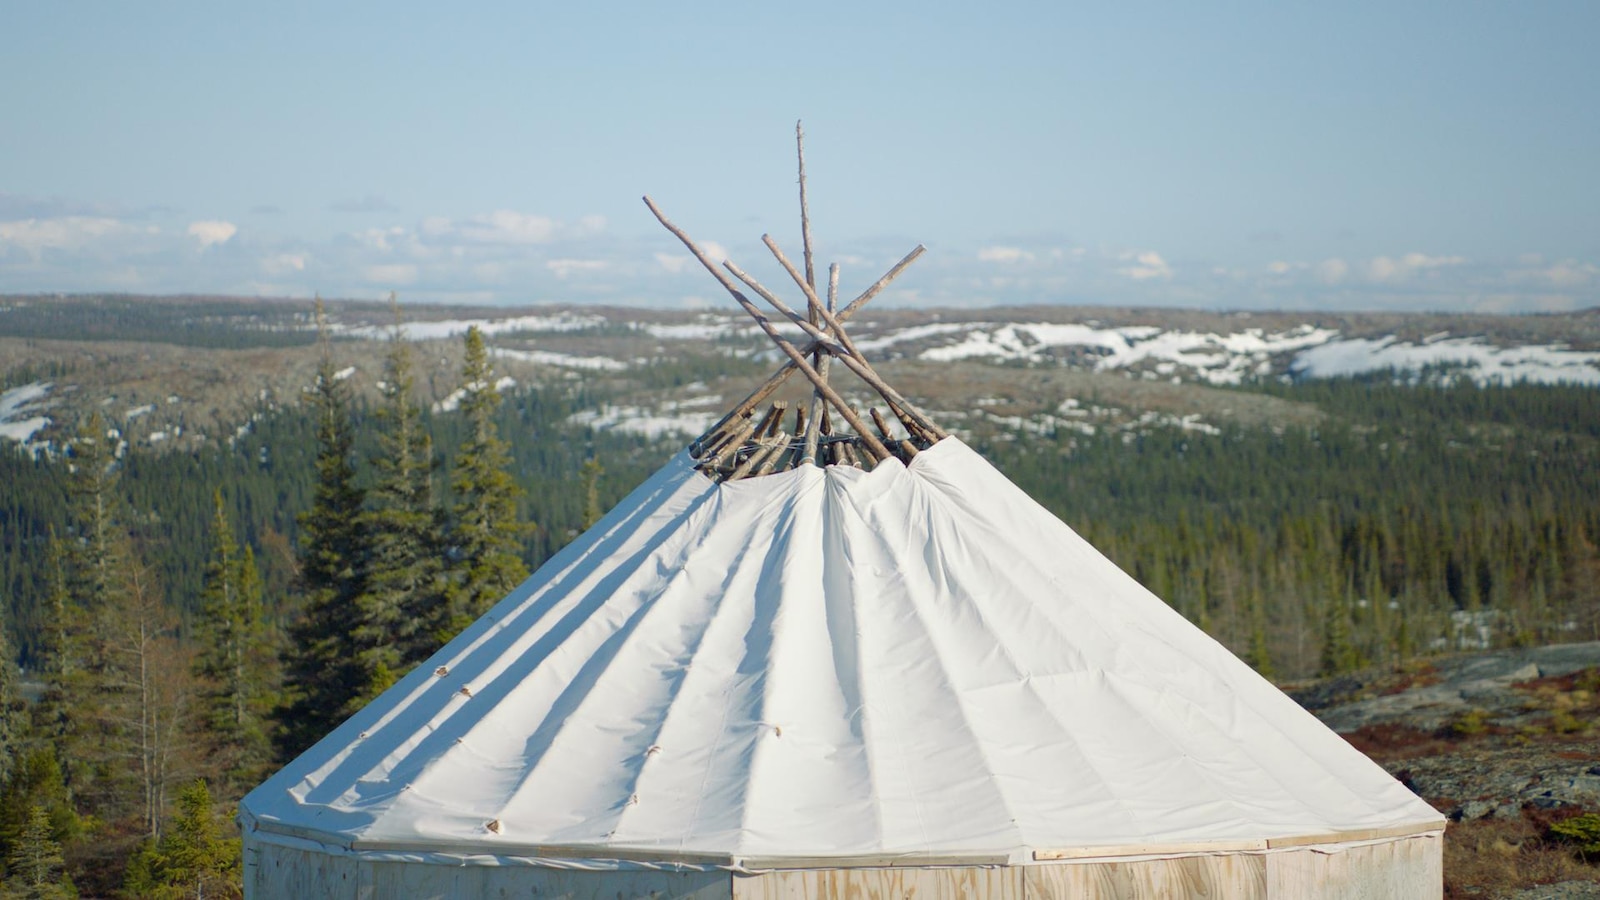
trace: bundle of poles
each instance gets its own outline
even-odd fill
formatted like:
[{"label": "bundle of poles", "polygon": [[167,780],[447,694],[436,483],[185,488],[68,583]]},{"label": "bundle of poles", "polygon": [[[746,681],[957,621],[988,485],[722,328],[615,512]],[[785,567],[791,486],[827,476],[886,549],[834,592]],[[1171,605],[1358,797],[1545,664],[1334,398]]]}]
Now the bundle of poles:
[{"label": "bundle of poles", "polygon": [[[736,480],[805,465],[842,465],[870,469],[892,456],[906,463],[947,434],[874,371],[844,328],[844,323],[882,291],[925,251],[920,244],[844,308],[837,308],[839,265],[830,265],[826,302],[819,296],[816,284],[807,198],[802,126],[797,122],[796,131],[804,273],[797,269],[769,234],[761,239],[803,294],[808,308],[803,316],[728,259],[717,267],[683,229],[670,222],[648,195],[642,199],[653,214],[721,284],[788,360],[754,391],[689,446],[699,470],[716,480]],[[903,427],[906,437],[897,437],[878,408],[867,410],[873,427],[829,384],[831,360],[836,359],[881,396],[885,408]],[[769,400],[797,371],[813,385],[811,403],[795,405],[792,430],[784,428],[789,403]],[[735,283],[735,278],[803,332],[809,341],[800,346],[785,338]],[[841,421],[851,432],[835,431]]]}]

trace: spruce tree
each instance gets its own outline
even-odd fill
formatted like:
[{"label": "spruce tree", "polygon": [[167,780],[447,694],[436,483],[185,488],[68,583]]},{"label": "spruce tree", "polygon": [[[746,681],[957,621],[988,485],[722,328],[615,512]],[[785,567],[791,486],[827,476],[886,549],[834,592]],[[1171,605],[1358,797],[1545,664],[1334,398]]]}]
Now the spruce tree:
[{"label": "spruce tree", "polygon": [[431,439],[415,400],[412,352],[397,306],[390,297],[395,318],[380,387],[381,403],[377,411],[377,451],[370,459],[375,478],[368,494],[370,504],[364,520],[370,547],[356,635],[368,679],[362,695],[371,698],[385,689],[406,670],[429,656],[439,645],[429,625],[440,617],[440,607],[445,601],[441,513],[434,500],[433,477],[435,462]]},{"label": "spruce tree", "polygon": [[0,858],[10,858],[29,825],[32,809],[39,808],[45,811],[51,840],[62,843],[76,838],[82,831],[83,823],[74,810],[68,795],[61,767],[52,748],[47,746],[34,746],[18,757],[10,777],[0,791]]},{"label": "spruce tree", "polygon": [[519,554],[521,537],[527,527],[515,520],[516,500],[521,491],[509,473],[510,457],[507,445],[498,435],[494,417],[501,400],[495,384],[482,334],[475,325],[467,331],[460,389],[462,396],[460,407],[466,433],[455,462],[451,485],[455,497],[451,551],[453,563],[447,617],[438,625],[438,637],[445,641],[482,614],[528,576],[528,569]]},{"label": "spruce tree", "polygon": [[42,806],[34,805],[29,810],[26,825],[10,849],[7,858],[8,876],[5,883],[7,897],[51,900],[78,896],[70,880],[63,875],[64,860],[60,844],[54,839],[48,814]]},{"label": "spruce tree", "polygon": [[1324,675],[1346,674],[1359,668],[1362,661],[1352,639],[1350,622],[1349,605],[1346,597],[1328,598],[1326,604],[1321,653],[1321,670]]},{"label": "spruce tree", "polygon": [[584,502],[582,527],[585,531],[597,524],[603,515],[599,493],[599,481],[604,471],[597,457],[591,457],[583,465],[581,470],[584,490]]},{"label": "spruce tree", "polygon": [[239,895],[240,857],[240,840],[223,838],[215,816],[211,795],[204,780],[196,780],[181,790],[177,802],[178,810],[158,841],[151,841],[129,865],[123,889],[130,895],[165,900],[192,897],[233,897]]},{"label": "spruce tree", "polygon": [[270,701],[272,668],[270,630],[263,616],[261,582],[251,549],[239,552],[219,489],[214,494],[212,555],[206,566],[197,631],[198,643],[195,672],[203,681],[204,716],[220,768],[228,783],[238,789],[256,782],[272,755],[265,718]]},{"label": "spruce tree", "polygon": [[319,299],[316,310],[322,350],[311,395],[317,441],[312,509],[300,515],[299,617],[290,630],[290,640],[284,655],[286,703],[279,713],[279,750],[286,758],[298,755],[357,710],[369,682],[355,637],[367,550],[362,512],[364,495],[357,483],[352,456],[353,432],[348,391],[334,366],[323,307]]},{"label": "spruce tree", "polygon": [[0,786],[9,780],[24,737],[24,724],[27,718],[27,710],[18,692],[18,675],[5,618],[0,616]]},{"label": "spruce tree", "polygon": [[52,550],[52,586],[49,601],[53,647],[45,669],[48,688],[38,716],[41,736],[52,740],[62,762],[71,796],[94,815],[113,820],[130,811],[133,778],[123,756],[132,725],[119,709],[131,687],[124,655],[118,652],[122,615],[129,604],[130,573],[137,566],[118,488],[119,471],[110,442],[114,438],[99,414],[94,412],[71,444],[69,490],[73,539]]}]

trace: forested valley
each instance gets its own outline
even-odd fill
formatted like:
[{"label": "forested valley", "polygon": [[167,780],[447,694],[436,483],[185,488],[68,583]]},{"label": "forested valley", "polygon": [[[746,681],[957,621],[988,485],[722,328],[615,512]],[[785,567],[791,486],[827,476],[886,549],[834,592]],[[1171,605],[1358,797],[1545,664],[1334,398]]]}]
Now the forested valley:
[{"label": "forested valley", "polygon": [[[468,333],[457,407],[436,413],[414,399],[408,343],[391,340],[377,401],[360,400],[339,377],[341,342],[329,340],[306,402],[265,411],[234,442],[190,453],[119,447],[107,422],[85,416],[68,448],[55,455],[0,451],[0,586],[6,598],[0,673],[0,853],[8,889],[34,896],[236,896],[239,861],[230,810],[241,795],[420,662],[639,483],[683,443],[576,425],[572,413],[607,400],[602,386],[497,388],[479,334]],[[1280,683],[1463,649],[1600,639],[1600,409],[1593,387],[1529,384],[1478,386],[1471,381],[1380,373],[1348,379],[1249,382],[1233,390],[1311,404],[1324,414],[1314,424],[1230,425],[1209,433],[1171,425],[1131,431],[973,431],[969,440],[1006,474],[1181,613]],[[693,368],[661,368],[665,384],[690,377]]]}]

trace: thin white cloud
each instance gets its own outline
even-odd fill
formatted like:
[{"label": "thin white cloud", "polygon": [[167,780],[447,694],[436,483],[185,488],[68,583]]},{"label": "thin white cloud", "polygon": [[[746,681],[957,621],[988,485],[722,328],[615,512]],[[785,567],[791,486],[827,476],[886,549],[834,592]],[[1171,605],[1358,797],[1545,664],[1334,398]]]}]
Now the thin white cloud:
[{"label": "thin white cloud", "polygon": [[261,260],[261,267],[264,272],[270,275],[277,276],[287,275],[305,271],[307,259],[306,254],[292,253],[281,253],[271,255]]},{"label": "thin white cloud", "polygon": [[653,255],[656,262],[669,273],[676,274],[686,270],[695,261],[693,257],[685,253],[674,254],[661,252],[657,252]]},{"label": "thin white cloud", "polygon": [[1333,285],[1342,282],[1348,275],[1350,271],[1350,266],[1345,260],[1338,258],[1331,258],[1316,264],[1315,273],[1318,280],[1324,284]]},{"label": "thin white cloud", "polygon": [[1154,279],[1171,279],[1173,275],[1171,268],[1158,253],[1153,251],[1131,252],[1122,255],[1123,260],[1132,260],[1131,265],[1118,269],[1120,273],[1136,281],[1144,281]]},{"label": "thin white cloud", "polygon": [[1006,246],[991,246],[980,248],[977,253],[979,261],[1007,264],[1032,261],[1035,257],[1032,253],[1018,247]]},{"label": "thin white cloud", "polygon": [[218,220],[203,220],[190,223],[186,233],[197,240],[202,248],[227,243],[237,232],[237,226],[230,222]]},{"label": "thin white cloud", "polygon": [[1373,259],[1367,264],[1367,273],[1371,279],[1381,282],[1392,282],[1406,279],[1423,272],[1465,264],[1466,258],[1459,256],[1431,256],[1413,251],[1398,258],[1380,256]]},{"label": "thin white cloud", "polygon": [[603,271],[610,266],[606,261],[594,259],[564,259],[551,259],[544,264],[546,268],[556,274],[557,277],[565,279],[574,272],[594,272]]},{"label": "thin white cloud", "polygon": [[559,224],[549,217],[527,214],[509,210],[499,210],[453,224],[443,234],[464,241],[489,244],[536,244],[548,242],[556,236]]},{"label": "thin white cloud", "polygon": [[1591,263],[1582,263],[1572,260],[1565,260],[1542,270],[1539,274],[1552,285],[1559,287],[1575,287],[1588,284],[1600,276],[1600,268]]},{"label": "thin white cloud", "polygon": [[114,218],[83,216],[66,216],[57,218],[33,219],[0,222],[0,243],[17,247],[37,259],[43,250],[73,250],[104,238],[135,230],[126,224]]}]

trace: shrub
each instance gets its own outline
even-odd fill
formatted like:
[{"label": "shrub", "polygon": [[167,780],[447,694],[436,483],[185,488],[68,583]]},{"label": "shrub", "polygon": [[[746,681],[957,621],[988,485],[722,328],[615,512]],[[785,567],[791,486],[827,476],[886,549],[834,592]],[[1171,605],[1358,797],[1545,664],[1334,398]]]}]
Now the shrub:
[{"label": "shrub", "polygon": [[1550,836],[1559,841],[1576,844],[1577,851],[1585,856],[1600,855],[1600,814],[1589,813],[1577,816],[1552,824],[1549,828]]}]

